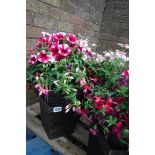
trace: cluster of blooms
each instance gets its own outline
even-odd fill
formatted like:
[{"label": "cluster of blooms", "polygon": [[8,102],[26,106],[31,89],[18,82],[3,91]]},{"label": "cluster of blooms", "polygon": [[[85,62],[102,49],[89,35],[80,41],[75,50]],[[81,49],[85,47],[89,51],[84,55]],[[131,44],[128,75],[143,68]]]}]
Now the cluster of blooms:
[{"label": "cluster of blooms", "polygon": [[76,36],[73,34],[69,33],[68,35],[65,33],[64,32],[54,33],[51,34],[43,32],[39,39],[38,43],[37,43],[35,48],[31,48],[28,50],[32,53],[31,54],[29,57],[29,63],[34,64],[38,61],[43,63],[52,62],[56,62],[66,58],[70,53],[71,55],[72,49],[73,49],[77,51],[77,53],[79,52],[83,52],[84,54],[84,58],[82,59],[89,59],[94,56],[94,52],[92,52],[91,48],[88,47],[88,40],[80,39],[78,40]]},{"label": "cluster of blooms", "polygon": [[104,53],[104,57],[107,58],[108,58],[112,61],[117,58],[120,58],[124,61],[128,61],[130,59],[125,55],[127,54],[123,51],[120,51],[118,48],[115,52],[111,51],[107,52],[102,52]]},{"label": "cluster of blooms", "polygon": [[[102,94],[103,85],[106,85],[106,91],[118,91],[122,85],[128,88],[129,75],[129,71],[121,68],[129,60],[125,52],[120,50],[105,52],[104,51],[104,55],[98,54],[92,51],[88,44],[88,39],[79,39],[75,35],[71,33],[67,34],[63,32],[55,33],[50,34],[43,32],[39,39],[34,48],[30,48],[29,51],[30,57],[29,55],[28,61],[31,67],[38,71],[33,71],[36,86],[34,87],[38,89],[40,95],[44,94],[44,95],[48,96],[50,89],[53,84],[57,87],[59,84],[59,88],[65,86],[62,90],[66,92],[66,96],[71,93],[74,98],[70,98],[74,104],[66,106],[66,112],[68,112],[72,107],[74,112],[81,115],[87,119],[92,123],[101,120],[98,123],[104,126],[108,126],[108,117],[112,116],[118,119],[113,125],[111,132],[117,135],[118,138],[121,139],[124,126],[128,126],[128,112],[124,111],[120,108],[122,103],[124,104],[127,97],[119,94],[115,96],[106,94]],[[39,67],[48,66],[57,66],[56,70],[58,71],[59,65],[64,66],[62,72],[64,73],[58,72],[63,75],[64,79],[59,76],[56,79],[51,72],[51,67],[47,73],[37,73],[39,72],[43,72],[44,68],[38,69]],[[110,71],[113,69],[108,69],[105,67],[107,62],[109,67],[118,58],[123,65],[118,64],[117,69],[122,71]],[[110,84],[113,74],[121,74],[121,78],[117,80],[112,88]],[[96,135],[96,128],[91,126],[89,131]],[[75,61],[70,60],[71,56],[76,59],[78,59],[76,65],[72,63]],[[72,80],[75,80],[76,86],[72,88],[73,83],[66,83]],[[109,79],[105,79],[107,75],[112,75]],[[120,45],[123,47],[128,48],[128,45]],[[47,77],[50,77],[50,81],[47,82]],[[77,54],[79,57],[77,58],[73,57]],[[81,57],[83,59],[82,63],[78,63],[81,61]],[[60,61],[63,59],[67,59],[67,61]],[[80,96],[77,92],[81,91]],[[103,70],[107,70],[105,74]],[[62,82],[60,87],[60,81]],[[97,89],[101,87],[101,90]],[[43,63],[43,65],[39,64]],[[43,83],[41,79],[43,79]],[[86,101],[87,103],[85,107]],[[77,81],[76,76],[78,79]]]},{"label": "cluster of blooms", "polygon": [[[87,100],[91,98],[93,103],[93,107],[99,111],[99,114],[93,114],[91,118],[90,115],[90,110],[81,108],[76,108],[75,112],[82,115],[84,117],[92,123],[93,122],[95,122],[98,117],[103,121],[98,123],[106,126],[107,120],[103,119],[104,118],[111,115],[117,118],[117,122],[116,123],[113,127],[111,132],[114,134],[116,134],[119,140],[123,139],[122,138],[124,127],[128,127],[129,123],[128,111],[122,111],[120,107],[121,105],[126,99],[124,96],[116,97],[111,98],[113,97],[104,98],[101,96],[95,96],[93,90],[91,89],[95,86],[93,85],[100,85],[100,80],[98,76],[91,77],[93,75],[89,74],[90,77],[88,79],[89,81],[89,85],[87,82],[85,78],[83,77],[79,82],[80,85],[84,94],[83,97],[85,96]],[[123,85],[128,87],[129,71],[130,70],[126,70],[122,72],[120,80],[118,84],[115,85],[118,86],[114,88],[117,89],[121,86]],[[90,131],[91,133],[95,135],[97,134],[97,132],[96,128],[92,127],[91,126]],[[104,116],[103,115],[101,112],[103,108],[105,109],[105,113],[106,117]],[[128,142],[128,136],[125,140]],[[80,101],[83,101],[81,100],[83,99],[79,98]]]}]

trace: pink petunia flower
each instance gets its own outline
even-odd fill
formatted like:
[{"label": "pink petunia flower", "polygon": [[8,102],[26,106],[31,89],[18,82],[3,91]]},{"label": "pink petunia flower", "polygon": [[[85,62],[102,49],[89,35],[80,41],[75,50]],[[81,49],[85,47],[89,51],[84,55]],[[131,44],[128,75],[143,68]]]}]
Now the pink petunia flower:
[{"label": "pink petunia flower", "polygon": [[43,50],[39,52],[38,52],[37,56],[38,54],[38,59],[40,62],[47,63],[50,59],[51,56],[46,54],[48,53],[44,50]]},{"label": "pink petunia flower", "polygon": [[70,54],[71,50],[69,46],[67,45],[69,44],[60,44],[59,47],[59,49],[58,53],[63,56],[68,56],[66,55]]},{"label": "pink petunia flower", "polygon": [[93,57],[94,56],[94,52],[92,52],[91,48],[87,48],[83,51],[85,51],[85,55],[86,53],[89,57]]},{"label": "pink petunia flower", "polygon": [[68,42],[72,44],[76,43],[77,39],[75,35],[70,33],[69,33],[67,38]]},{"label": "pink petunia flower", "polygon": [[66,33],[62,32],[57,33],[55,35],[55,39],[56,37],[58,41],[63,40],[65,39],[66,35]]},{"label": "pink petunia flower", "polygon": [[56,43],[52,45],[50,51],[51,49],[51,55],[54,57],[58,54],[59,48],[57,43]]},{"label": "pink petunia flower", "polygon": [[87,48],[88,46],[88,40],[85,40],[82,39],[78,40],[78,46],[82,48]]},{"label": "pink petunia flower", "polygon": [[29,63],[34,64],[37,62],[37,56],[34,54],[33,54],[29,56]]}]

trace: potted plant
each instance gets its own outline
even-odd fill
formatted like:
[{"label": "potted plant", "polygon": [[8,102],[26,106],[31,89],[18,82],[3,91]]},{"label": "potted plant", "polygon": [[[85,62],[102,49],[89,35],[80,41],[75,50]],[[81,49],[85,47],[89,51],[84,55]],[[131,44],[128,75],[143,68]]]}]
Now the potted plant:
[{"label": "potted plant", "polygon": [[36,45],[28,50],[27,65],[27,83],[34,83],[35,87],[40,98],[41,120],[44,128],[47,134],[50,139],[58,137],[63,135],[72,133],[76,125],[77,117],[73,117],[73,113],[72,108],[80,104],[80,102],[77,98],[77,91],[79,88],[78,82],[85,74],[86,67],[85,66],[87,59],[92,59],[94,52],[92,52],[88,45],[88,39],[78,38],[73,34],[70,33],[68,34],[62,32],[56,33],[51,34],[43,32],[36,43]]},{"label": "potted plant", "polygon": [[77,97],[80,100],[81,104],[74,107],[74,111],[84,116],[90,123],[90,134],[88,150],[88,155],[95,155],[93,154],[102,155],[111,154],[115,155],[122,154],[128,154],[128,150],[129,120],[128,115],[129,117],[129,83],[128,85],[129,78],[128,63],[128,59],[125,54],[124,50],[128,50],[123,46],[123,50],[117,50],[114,52],[110,51],[108,52],[104,52],[104,56],[96,54],[91,61],[91,63],[88,62],[86,65],[87,69],[86,70],[86,76],[81,79],[79,84],[81,88],[81,95]]}]

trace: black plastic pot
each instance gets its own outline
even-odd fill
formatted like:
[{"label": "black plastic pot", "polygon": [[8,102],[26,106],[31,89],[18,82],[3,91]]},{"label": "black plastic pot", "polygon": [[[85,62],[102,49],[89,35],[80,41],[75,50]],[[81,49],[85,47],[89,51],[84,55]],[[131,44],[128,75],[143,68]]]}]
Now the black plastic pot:
[{"label": "black plastic pot", "polygon": [[40,101],[41,119],[42,124],[46,132],[49,139],[53,139],[62,136],[67,136],[73,133],[79,118],[78,117],[74,115],[73,111],[71,110],[67,113],[65,113],[65,106],[67,105],[67,101],[61,96],[51,93],[50,92],[48,99],[40,98]]},{"label": "black plastic pot", "polygon": [[97,134],[96,136],[95,134],[95,136],[90,133],[89,136],[89,140],[88,144],[87,155],[129,155],[128,149],[126,145],[120,143],[116,137],[115,136],[111,136],[107,138],[105,138],[105,137],[101,131],[99,130]]}]

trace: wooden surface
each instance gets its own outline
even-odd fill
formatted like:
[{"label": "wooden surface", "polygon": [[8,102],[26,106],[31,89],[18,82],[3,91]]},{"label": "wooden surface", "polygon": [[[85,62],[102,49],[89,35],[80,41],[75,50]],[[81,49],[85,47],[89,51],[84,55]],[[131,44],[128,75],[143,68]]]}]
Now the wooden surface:
[{"label": "wooden surface", "polygon": [[[27,115],[26,126],[33,131],[36,135],[42,139],[50,145],[51,145],[53,149],[58,151],[64,155],[86,155],[86,152],[78,147],[78,146],[74,144],[64,137],[60,137],[53,140],[49,140],[45,132],[43,127],[42,126],[41,121],[35,117],[37,114],[41,114],[40,113],[39,103],[37,103],[27,107]],[[71,136],[75,138],[82,143],[87,146],[88,144],[88,131],[82,128],[81,126],[77,125],[75,132]]]}]

